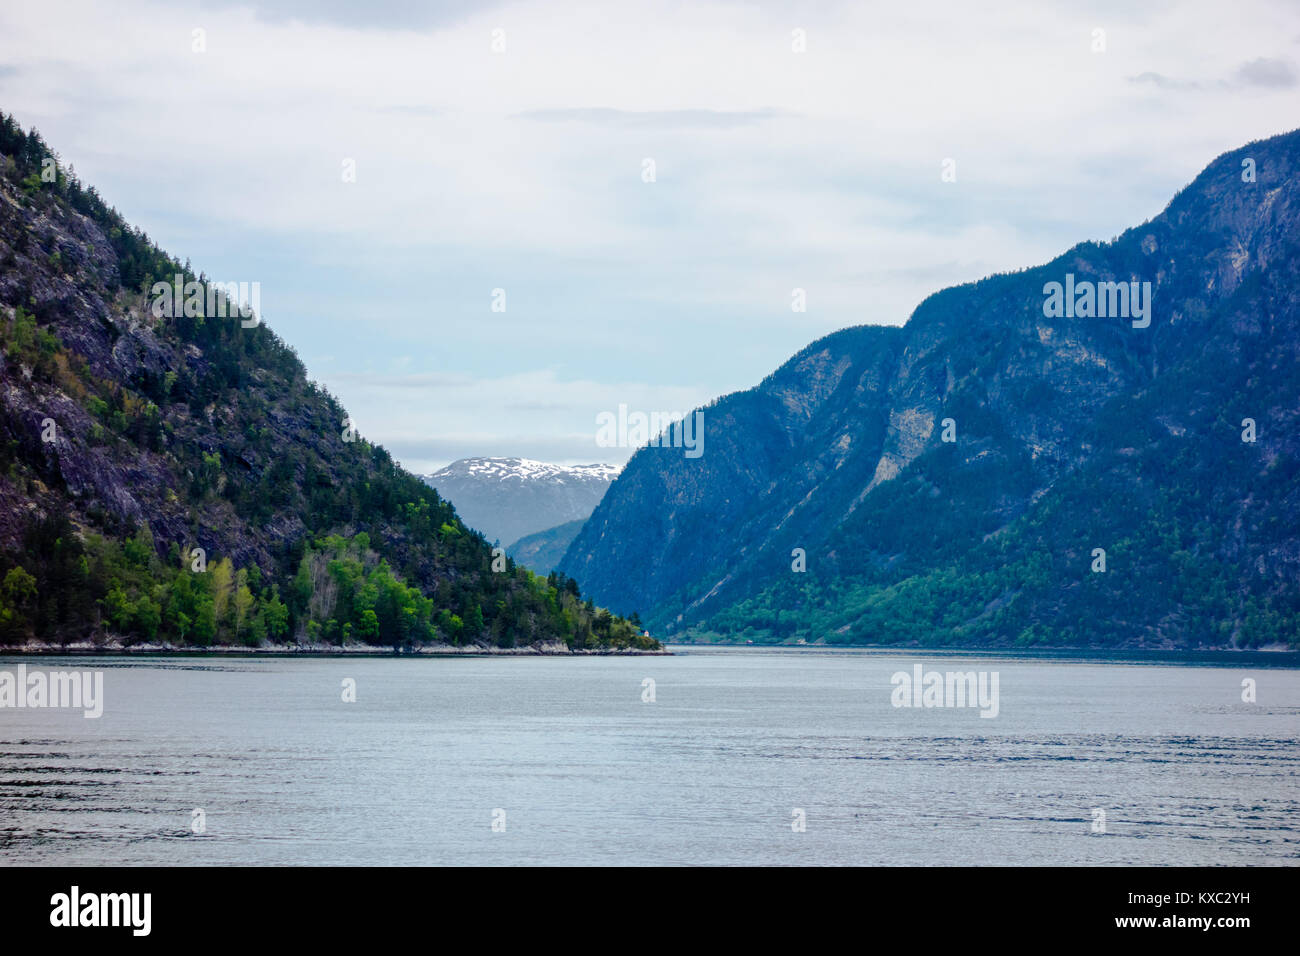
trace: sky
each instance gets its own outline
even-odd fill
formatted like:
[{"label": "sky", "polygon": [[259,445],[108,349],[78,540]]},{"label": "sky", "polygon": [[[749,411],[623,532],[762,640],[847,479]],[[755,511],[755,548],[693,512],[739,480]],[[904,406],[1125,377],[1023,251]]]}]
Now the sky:
[{"label": "sky", "polygon": [[520,456],[561,463],[624,462],[634,449],[597,447],[597,417],[604,411],[682,412],[757,382],[814,339],[851,324],[902,324],[923,298],[943,287],[1044,262],[1082,240],[1107,240],[1153,216],[1218,153],[1300,126],[1300,2],[935,2],[439,2],[264,0],[181,3],[48,1],[0,6],[0,108],[37,129],[79,176],[166,250],[216,280],[260,283],[261,314],[349,410],[360,432],[420,474],[465,456]]}]

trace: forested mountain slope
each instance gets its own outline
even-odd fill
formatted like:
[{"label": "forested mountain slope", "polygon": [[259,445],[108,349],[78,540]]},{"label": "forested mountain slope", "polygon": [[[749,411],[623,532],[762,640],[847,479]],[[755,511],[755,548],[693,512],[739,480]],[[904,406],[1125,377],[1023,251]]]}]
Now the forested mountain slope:
[{"label": "forested mountain slope", "polygon": [[348,427],[346,412],[332,396],[310,381],[295,353],[262,322],[230,314],[219,297],[194,309],[158,310],[157,282],[207,280],[165,254],[59,163],[40,137],[0,113],[0,580],[0,643],[113,637],[198,644],[295,640],[358,641],[404,646],[436,641],[508,645],[563,641],[573,648],[650,646],[631,625],[581,600],[575,584],[555,575],[543,580],[502,557],[494,566],[490,546],[434,491]]},{"label": "forested mountain slope", "polygon": [[[633,457],[564,556],[560,570],[580,577],[598,599],[678,638],[984,645],[1273,646],[1300,642],[1300,132],[1288,133],[1220,156],[1157,217],[1108,243],[1084,242],[1042,266],[941,291],[925,300],[902,328],[864,326],[844,330],[815,342],[750,391],[729,395],[704,409],[706,455],[690,460],[673,448],[644,448]],[[1149,288],[1149,311],[1136,315]]]}]

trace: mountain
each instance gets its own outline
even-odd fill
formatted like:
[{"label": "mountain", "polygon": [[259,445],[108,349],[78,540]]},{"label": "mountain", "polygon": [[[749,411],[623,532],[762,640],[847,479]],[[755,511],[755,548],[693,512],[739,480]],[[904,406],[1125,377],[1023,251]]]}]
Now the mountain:
[{"label": "mountain", "polygon": [[520,538],[507,549],[507,554],[517,562],[539,574],[548,574],[557,567],[571,543],[586,522],[584,517]]},{"label": "mountain", "polygon": [[0,581],[0,644],[88,639],[200,644],[306,640],[411,646],[436,641],[504,646],[564,642],[572,649],[611,647],[655,648],[632,625],[582,600],[575,581],[538,577],[511,561],[493,562],[489,543],[463,523],[449,503],[350,428],[345,411],[327,391],[310,381],[294,352],[250,311],[231,311],[238,303],[162,251],[61,165],[36,132],[25,133],[11,117],[0,114]]},{"label": "mountain", "polygon": [[523,537],[589,516],[618,472],[617,466],[605,464],[562,466],[523,458],[467,458],[456,461],[423,479],[453,504],[465,522],[482,533],[488,540],[510,544]]},{"label": "mountain", "polygon": [[851,327],[813,343],[756,386],[703,408],[707,452],[694,460],[669,447],[637,451],[570,547],[559,568],[581,578],[596,598],[680,639],[932,645],[1226,647],[1297,645],[1300,635],[1300,346],[1300,131],[1257,142],[1217,158],[1156,217],[1107,243],[1083,242],[1045,265],[944,290],[924,300],[903,327]]}]

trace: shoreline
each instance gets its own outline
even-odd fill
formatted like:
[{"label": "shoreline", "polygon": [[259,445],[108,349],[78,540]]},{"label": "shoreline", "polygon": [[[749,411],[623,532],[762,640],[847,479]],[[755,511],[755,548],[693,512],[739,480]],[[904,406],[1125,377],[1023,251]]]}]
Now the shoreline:
[{"label": "shoreline", "polygon": [[34,642],[12,646],[0,646],[0,656],[29,657],[99,656],[110,657],[116,656],[269,657],[483,657],[672,656],[666,646],[658,650],[646,650],[630,648],[595,648],[574,650],[559,642],[504,648],[491,646],[436,644],[397,650],[391,647],[354,644],[344,646],[325,644],[272,644],[257,646],[214,645],[208,647],[154,643],[124,645],[117,641],[99,643],[81,641],[65,644]]},{"label": "shoreline", "polygon": [[1044,647],[1029,648],[997,647],[927,646],[912,644],[891,644],[834,645],[817,643],[804,645],[782,644],[692,643],[665,641],[663,645],[689,653],[721,653],[754,651],[807,653],[833,655],[854,655],[948,658],[1014,659],[1084,663],[1172,664],[1182,666],[1263,666],[1300,669],[1300,649],[1272,646],[1253,648],[1198,648]]},{"label": "shoreline", "polygon": [[1269,666],[1300,669],[1300,651],[1277,647],[1216,649],[1058,647],[1054,648],[929,647],[906,645],[759,645],[735,643],[697,643],[663,642],[659,650],[624,648],[596,648],[572,650],[560,641],[512,648],[476,645],[434,644],[395,650],[391,647],[351,644],[342,646],[322,643],[270,644],[259,646],[214,645],[206,647],[160,643],[123,644],[114,639],[102,642],[79,641],[63,644],[33,641],[23,645],[0,645],[0,657],[32,658],[47,657],[187,657],[204,658],[273,657],[290,658],[401,658],[644,656],[673,656],[677,654],[747,652],[808,653],[949,658],[1017,659],[1086,663]]}]

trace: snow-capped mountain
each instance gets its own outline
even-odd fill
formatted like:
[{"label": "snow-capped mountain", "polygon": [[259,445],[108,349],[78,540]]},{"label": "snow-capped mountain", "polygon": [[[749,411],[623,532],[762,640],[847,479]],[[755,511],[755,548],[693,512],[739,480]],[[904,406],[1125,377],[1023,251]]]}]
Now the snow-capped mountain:
[{"label": "snow-capped mountain", "polygon": [[489,540],[508,545],[525,536],[590,516],[620,468],[610,464],[593,464],[565,466],[524,458],[465,458],[422,478],[455,506],[464,523],[482,532]]}]

